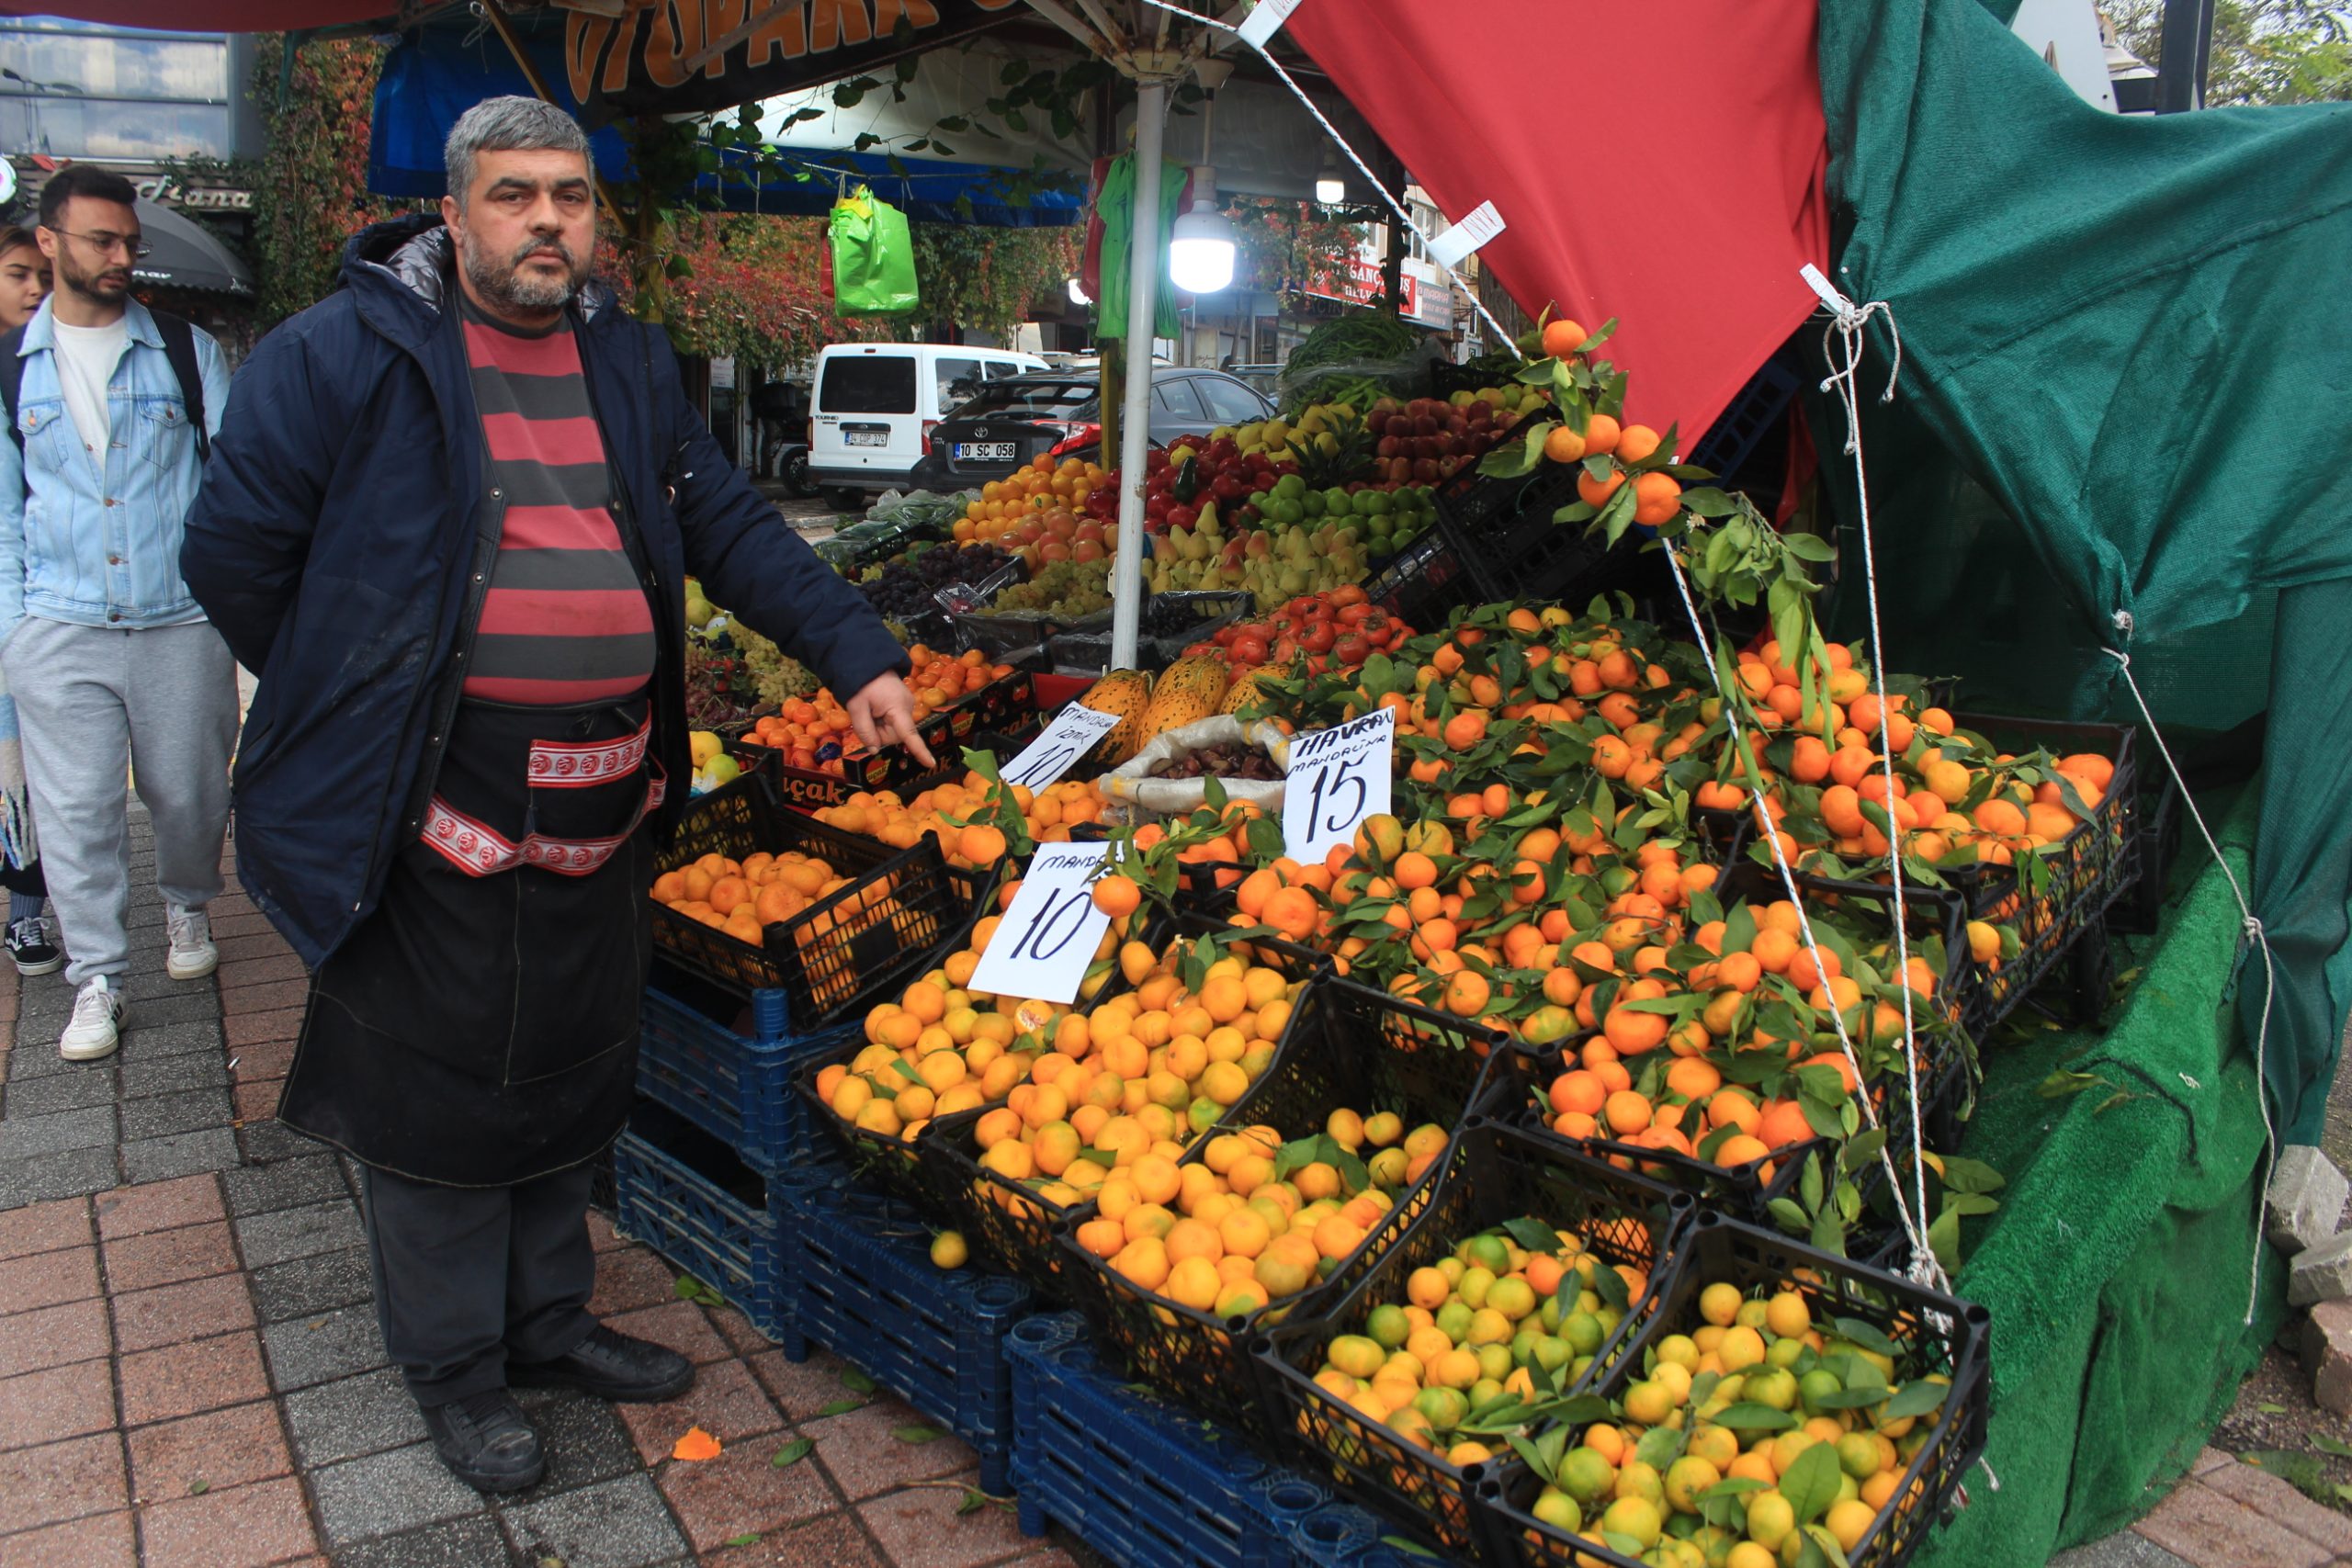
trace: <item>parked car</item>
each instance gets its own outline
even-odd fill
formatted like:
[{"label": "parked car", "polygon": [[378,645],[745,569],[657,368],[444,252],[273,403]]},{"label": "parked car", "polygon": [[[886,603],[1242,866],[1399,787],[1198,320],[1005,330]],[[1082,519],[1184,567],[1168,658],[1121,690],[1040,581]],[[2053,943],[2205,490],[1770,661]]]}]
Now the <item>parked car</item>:
[{"label": "parked car", "polygon": [[912,487],[912,472],[943,415],[995,381],[1048,368],[1036,355],[998,350],[927,344],[850,344],[821,348],[814,375],[815,397],[809,429],[808,476],[837,507],[860,507],[869,493]]},{"label": "parked car", "polygon": [[[955,409],[931,434],[929,451],[916,467],[913,482],[925,489],[952,491],[1004,478],[1040,456],[1057,451],[1099,460],[1099,380],[1065,375],[1025,375],[987,384],[975,398]],[[1163,447],[1181,436],[1272,418],[1276,408],[1240,379],[1216,370],[1170,367],[1154,370],[1148,434],[1153,444]]]}]

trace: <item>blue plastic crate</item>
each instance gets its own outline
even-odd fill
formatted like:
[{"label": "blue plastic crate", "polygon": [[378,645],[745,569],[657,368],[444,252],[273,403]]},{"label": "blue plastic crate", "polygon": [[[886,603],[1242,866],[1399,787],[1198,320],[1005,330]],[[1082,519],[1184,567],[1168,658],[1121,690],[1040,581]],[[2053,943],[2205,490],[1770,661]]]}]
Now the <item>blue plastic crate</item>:
[{"label": "blue plastic crate", "polygon": [[842,1166],[795,1167],[778,1175],[772,1186],[782,1206],[777,1263],[784,1298],[782,1345],[789,1360],[806,1360],[812,1341],[842,1357],[969,1442],[981,1457],[980,1489],[996,1495],[1007,1492],[1014,1427],[1007,1331],[1031,1310],[1032,1292],[1020,1281],[965,1270],[943,1271],[928,1259],[933,1231],[911,1208],[855,1190]]},{"label": "blue plastic crate", "polygon": [[719,1292],[770,1339],[783,1340],[785,1325],[779,1280],[779,1212],[773,1190],[763,1179],[703,1134],[660,1107],[640,1104],[612,1150],[616,1198],[614,1224],[618,1234],[646,1243],[674,1266]]},{"label": "blue plastic crate", "polygon": [[1012,1471],[1023,1533],[1043,1536],[1050,1518],[1079,1535],[1094,1551],[1125,1568],[1292,1568],[1294,1527],[1330,1502],[1329,1490],[1289,1471],[1271,1467],[1232,1435],[1123,1383],[1096,1358],[1075,1314],[1040,1314],[1016,1325],[1009,1339],[1017,1427]]},{"label": "blue plastic crate", "polygon": [[1800,385],[1795,370],[1777,357],[1763,364],[1702,435],[1690,446],[1686,460],[1724,478],[1736,473],[1792,401]]},{"label": "blue plastic crate", "polygon": [[756,989],[746,1006],[740,997],[664,964],[657,964],[643,1003],[638,1080],[639,1091],[725,1143],[754,1169],[771,1173],[810,1157],[816,1146],[807,1103],[792,1086],[796,1075],[809,1063],[838,1055],[861,1037],[862,1021],[854,1018],[805,1033],[792,1032],[785,991]]},{"label": "blue plastic crate", "polygon": [[1387,1542],[1404,1540],[1386,1521],[1372,1512],[1345,1502],[1335,1502],[1306,1516],[1294,1526],[1291,1538],[1299,1568],[1434,1568],[1447,1560],[1425,1549],[1404,1549]]}]

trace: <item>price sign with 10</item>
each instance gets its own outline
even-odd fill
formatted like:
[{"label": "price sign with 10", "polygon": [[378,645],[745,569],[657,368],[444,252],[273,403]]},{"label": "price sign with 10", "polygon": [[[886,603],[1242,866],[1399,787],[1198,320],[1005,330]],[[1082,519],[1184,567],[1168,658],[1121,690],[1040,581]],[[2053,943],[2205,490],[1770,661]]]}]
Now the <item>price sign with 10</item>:
[{"label": "price sign with 10", "polygon": [[1020,886],[969,979],[971,988],[994,994],[1068,1004],[1074,1001],[1112,917],[1094,906],[1091,885],[1114,846],[1110,842],[1049,843],[1039,847]]},{"label": "price sign with 10", "polygon": [[1396,714],[1385,708],[1333,728],[1299,736],[1291,742],[1283,806],[1283,833],[1286,853],[1304,863],[1320,860],[1332,845],[1351,842],[1358,825],[1367,817],[1389,811],[1391,804],[1391,774]]},{"label": "price sign with 10", "polygon": [[1065,706],[1034,740],[1000,771],[1004,783],[1038,790],[1054,783],[1121,722],[1120,717],[1073,703]]}]

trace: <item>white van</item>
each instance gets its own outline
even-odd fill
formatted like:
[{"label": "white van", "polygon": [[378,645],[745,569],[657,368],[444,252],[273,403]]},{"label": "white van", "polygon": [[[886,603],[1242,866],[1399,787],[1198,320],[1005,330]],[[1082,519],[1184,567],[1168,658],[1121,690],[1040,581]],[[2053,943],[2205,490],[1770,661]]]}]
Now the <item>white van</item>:
[{"label": "white van", "polygon": [[861,506],[867,492],[911,488],[911,472],[927,450],[931,429],[989,380],[1050,368],[1035,355],[946,344],[844,344],[821,348],[815,369],[809,461],[810,475],[837,507]]}]

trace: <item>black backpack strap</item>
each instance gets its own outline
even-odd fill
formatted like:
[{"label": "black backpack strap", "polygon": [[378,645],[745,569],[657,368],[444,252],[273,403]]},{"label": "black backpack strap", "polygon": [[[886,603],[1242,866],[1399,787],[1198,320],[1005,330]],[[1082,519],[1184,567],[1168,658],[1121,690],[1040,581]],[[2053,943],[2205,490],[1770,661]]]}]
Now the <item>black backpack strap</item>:
[{"label": "black backpack strap", "polygon": [[[199,465],[209,459],[209,443],[202,378],[194,342],[195,328],[187,320],[163,310],[151,310],[171,367],[178,381],[195,434]],[[9,405],[13,415],[14,400],[12,395]]]},{"label": "black backpack strap", "polygon": [[21,326],[11,330],[0,341],[0,402],[5,402],[9,438],[16,443],[21,454],[24,445],[23,435],[17,422],[17,416],[23,369],[21,351],[25,330]]}]

